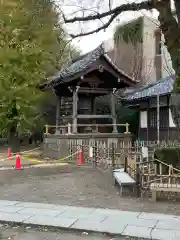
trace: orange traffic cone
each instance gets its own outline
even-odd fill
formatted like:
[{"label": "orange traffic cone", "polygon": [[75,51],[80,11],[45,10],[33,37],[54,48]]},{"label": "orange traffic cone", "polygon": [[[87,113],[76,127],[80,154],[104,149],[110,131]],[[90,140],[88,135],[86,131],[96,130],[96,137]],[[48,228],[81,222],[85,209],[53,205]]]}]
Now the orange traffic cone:
[{"label": "orange traffic cone", "polygon": [[12,159],[11,158],[11,150],[12,149],[8,148],[8,160]]},{"label": "orange traffic cone", "polygon": [[79,157],[81,165],[84,164],[83,152],[84,151],[80,150],[79,155]]},{"label": "orange traffic cone", "polygon": [[77,151],[77,166],[79,166],[83,164],[84,164],[83,154],[82,149],[79,149],[78,153]]},{"label": "orange traffic cone", "polygon": [[16,162],[15,169],[18,170],[23,170],[22,166],[21,168],[21,162],[20,155],[18,152],[16,155]]}]

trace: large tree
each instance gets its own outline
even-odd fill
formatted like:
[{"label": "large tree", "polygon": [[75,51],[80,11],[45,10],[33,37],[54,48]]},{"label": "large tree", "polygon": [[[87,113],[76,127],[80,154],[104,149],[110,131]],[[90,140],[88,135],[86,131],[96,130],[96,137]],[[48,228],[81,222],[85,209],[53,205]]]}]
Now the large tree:
[{"label": "large tree", "polygon": [[14,147],[13,151],[18,150],[19,146],[17,137],[23,132],[32,128],[32,126],[38,122],[41,115],[39,111],[39,105],[44,98],[44,94],[37,87],[40,82],[48,76],[53,74],[58,69],[66,63],[69,57],[69,50],[68,43],[65,32],[61,26],[59,15],[57,13],[54,3],[50,0],[2,0],[0,3],[0,135],[9,135],[10,145]]},{"label": "large tree", "polygon": [[[131,3],[121,4],[114,8],[109,7],[109,10],[102,12],[98,12],[92,11],[94,12],[86,17],[84,13],[81,17],[79,14],[74,17],[69,19],[64,16],[65,23],[84,22],[97,20],[101,20],[102,23],[101,26],[88,32],[80,32],[75,35],[71,35],[73,38],[76,37],[84,36],[95,33],[107,28],[120,14],[125,12],[134,11],[145,10],[150,11],[155,8],[159,14],[158,18],[160,25],[160,29],[164,35],[165,43],[170,54],[172,61],[172,65],[175,71],[176,75],[173,94],[171,96],[172,107],[171,105],[174,120],[178,129],[180,130],[180,99],[179,95],[180,91],[180,0],[174,0],[175,12],[171,7],[171,0],[147,0],[139,3],[138,4],[136,0]],[[103,20],[107,20],[108,20],[104,23]],[[107,5],[108,3],[111,1],[107,1]]]}]

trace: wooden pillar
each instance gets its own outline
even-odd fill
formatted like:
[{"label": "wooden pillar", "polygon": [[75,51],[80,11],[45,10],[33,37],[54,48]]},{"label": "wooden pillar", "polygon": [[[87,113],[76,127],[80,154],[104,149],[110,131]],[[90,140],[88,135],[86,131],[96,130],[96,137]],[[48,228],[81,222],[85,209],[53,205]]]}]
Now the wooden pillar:
[{"label": "wooden pillar", "polygon": [[117,127],[116,113],[115,110],[115,97],[114,93],[115,92],[111,93],[111,107],[110,105],[112,117],[113,129],[113,133],[117,133],[118,132]]},{"label": "wooden pillar", "polygon": [[160,97],[158,93],[157,98],[157,142],[159,145],[160,137]]},{"label": "wooden pillar", "polygon": [[75,134],[77,133],[77,117],[78,111],[77,113],[78,99],[78,91],[77,86],[73,91],[73,120],[72,118],[73,122],[72,132]]},{"label": "wooden pillar", "polygon": [[146,139],[147,143],[149,140],[149,134],[150,120],[150,110],[149,112],[150,108],[150,103],[148,99],[147,105],[148,103],[147,110],[147,126]]},{"label": "wooden pillar", "polygon": [[94,96],[91,100],[91,114],[94,114],[92,115],[96,114],[95,102],[95,98]]},{"label": "wooden pillar", "polygon": [[132,149],[131,145],[132,147],[131,139],[129,135],[130,134],[124,134],[124,147],[123,145],[124,149],[124,172],[128,172],[129,158],[129,153]]},{"label": "wooden pillar", "polygon": [[60,97],[57,96],[56,111],[56,129],[55,134],[58,134],[56,135],[60,134],[60,128],[58,127],[59,125],[60,120],[59,122],[60,118]]},{"label": "wooden pillar", "polygon": [[[168,141],[171,140],[170,137],[170,126],[169,117],[168,119]],[[170,99],[169,98],[171,97],[167,96],[167,102],[168,110],[168,114],[169,116],[170,106]]]},{"label": "wooden pillar", "polygon": [[[95,97],[93,97],[93,99],[91,101],[91,114],[94,115],[96,114],[95,101]],[[95,119],[91,119],[91,122],[93,126],[92,127],[92,131],[93,133],[97,133],[98,131],[98,127],[94,126],[96,125],[96,120]]]},{"label": "wooden pillar", "polygon": [[[63,135],[67,133],[68,132],[66,127],[64,127],[64,122],[65,124],[66,119],[65,121],[63,120],[65,119],[61,118],[60,126],[62,123],[63,126],[61,130],[61,132]],[[60,109],[63,108],[64,108],[65,104],[65,98],[63,97],[61,97],[60,102]]]}]

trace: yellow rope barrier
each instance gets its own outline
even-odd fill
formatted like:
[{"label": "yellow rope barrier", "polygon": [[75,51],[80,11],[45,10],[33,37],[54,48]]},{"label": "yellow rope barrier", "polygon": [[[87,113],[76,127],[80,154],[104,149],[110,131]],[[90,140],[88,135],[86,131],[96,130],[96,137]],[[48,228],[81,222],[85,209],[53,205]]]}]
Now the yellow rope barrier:
[{"label": "yellow rope barrier", "polygon": [[155,160],[164,165],[170,168],[172,167],[173,169],[174,170],[180,173],[180,170],[171,166],[172,165],[165,164],[167,163],[160,161],[162,160],[156,159]]}]

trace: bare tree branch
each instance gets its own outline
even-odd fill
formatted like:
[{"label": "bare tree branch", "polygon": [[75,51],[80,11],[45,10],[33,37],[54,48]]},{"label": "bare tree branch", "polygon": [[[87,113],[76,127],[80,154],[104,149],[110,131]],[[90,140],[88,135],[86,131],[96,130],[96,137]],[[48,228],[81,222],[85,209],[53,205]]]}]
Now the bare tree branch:
[{"label": "bare tree branch", "polygon": [[111,4],[111,0],[109,0],[109,5],[108,3],[109,7],[109,11],[110,10],[112,9]]},{"label": "bare tree branch", "polygon": [[96,33],[102,30],[107,28],[119,14],[117,13],[115,14],[113,14],[107,23],[103,24],[101,27],[97,28],[94,30],[83,33],[75,34],[77,35],[71,34],[70,35],[73,39],[79,37],[90,35],[94,33]]},{"label": "bare tree branch", "polygon": [[144,2],[138,3],[130,3],[124,4],[106,12],[102,13],[98,13],[94,15],[90,15],[83,17],[76,17],[68,19],[66,18],[64,14],[63,13],[64,22],[67,23],[71,23],[79,21],[85,22],[83,21],[97,20],[105,17],[110,16],[114,14],[116,14],[116,16],[122,13],[122,12],[131,11],[136,11],[144,9],[147,10],[151,10],[153,7],[151,1],[152,0],[149,0]]},{"label": "bare tree branch", "polygon": [[130,3],[124,4],[115,8],[109,10],[109,11],[102,13],[97,13],[97,14],[80,17],[76,17],[68,19],[66,19],[65,15],[62,13],[64,20],[65,23],[83,22],[87,21],[96,20],[101,20],[102,18],[110,16],[110,19],[100,27],[95,29],[94,30],[83,33],[82,32],[78,34],[70,34],[71,37],[74,38],[85,36],[95,33],[107,28],[113,21],[117,16],[123,12],[130,11],[138,11],[143,9],[148,10],[152,9],[153,7],[150,0],[147,1],[139,3]]}]

